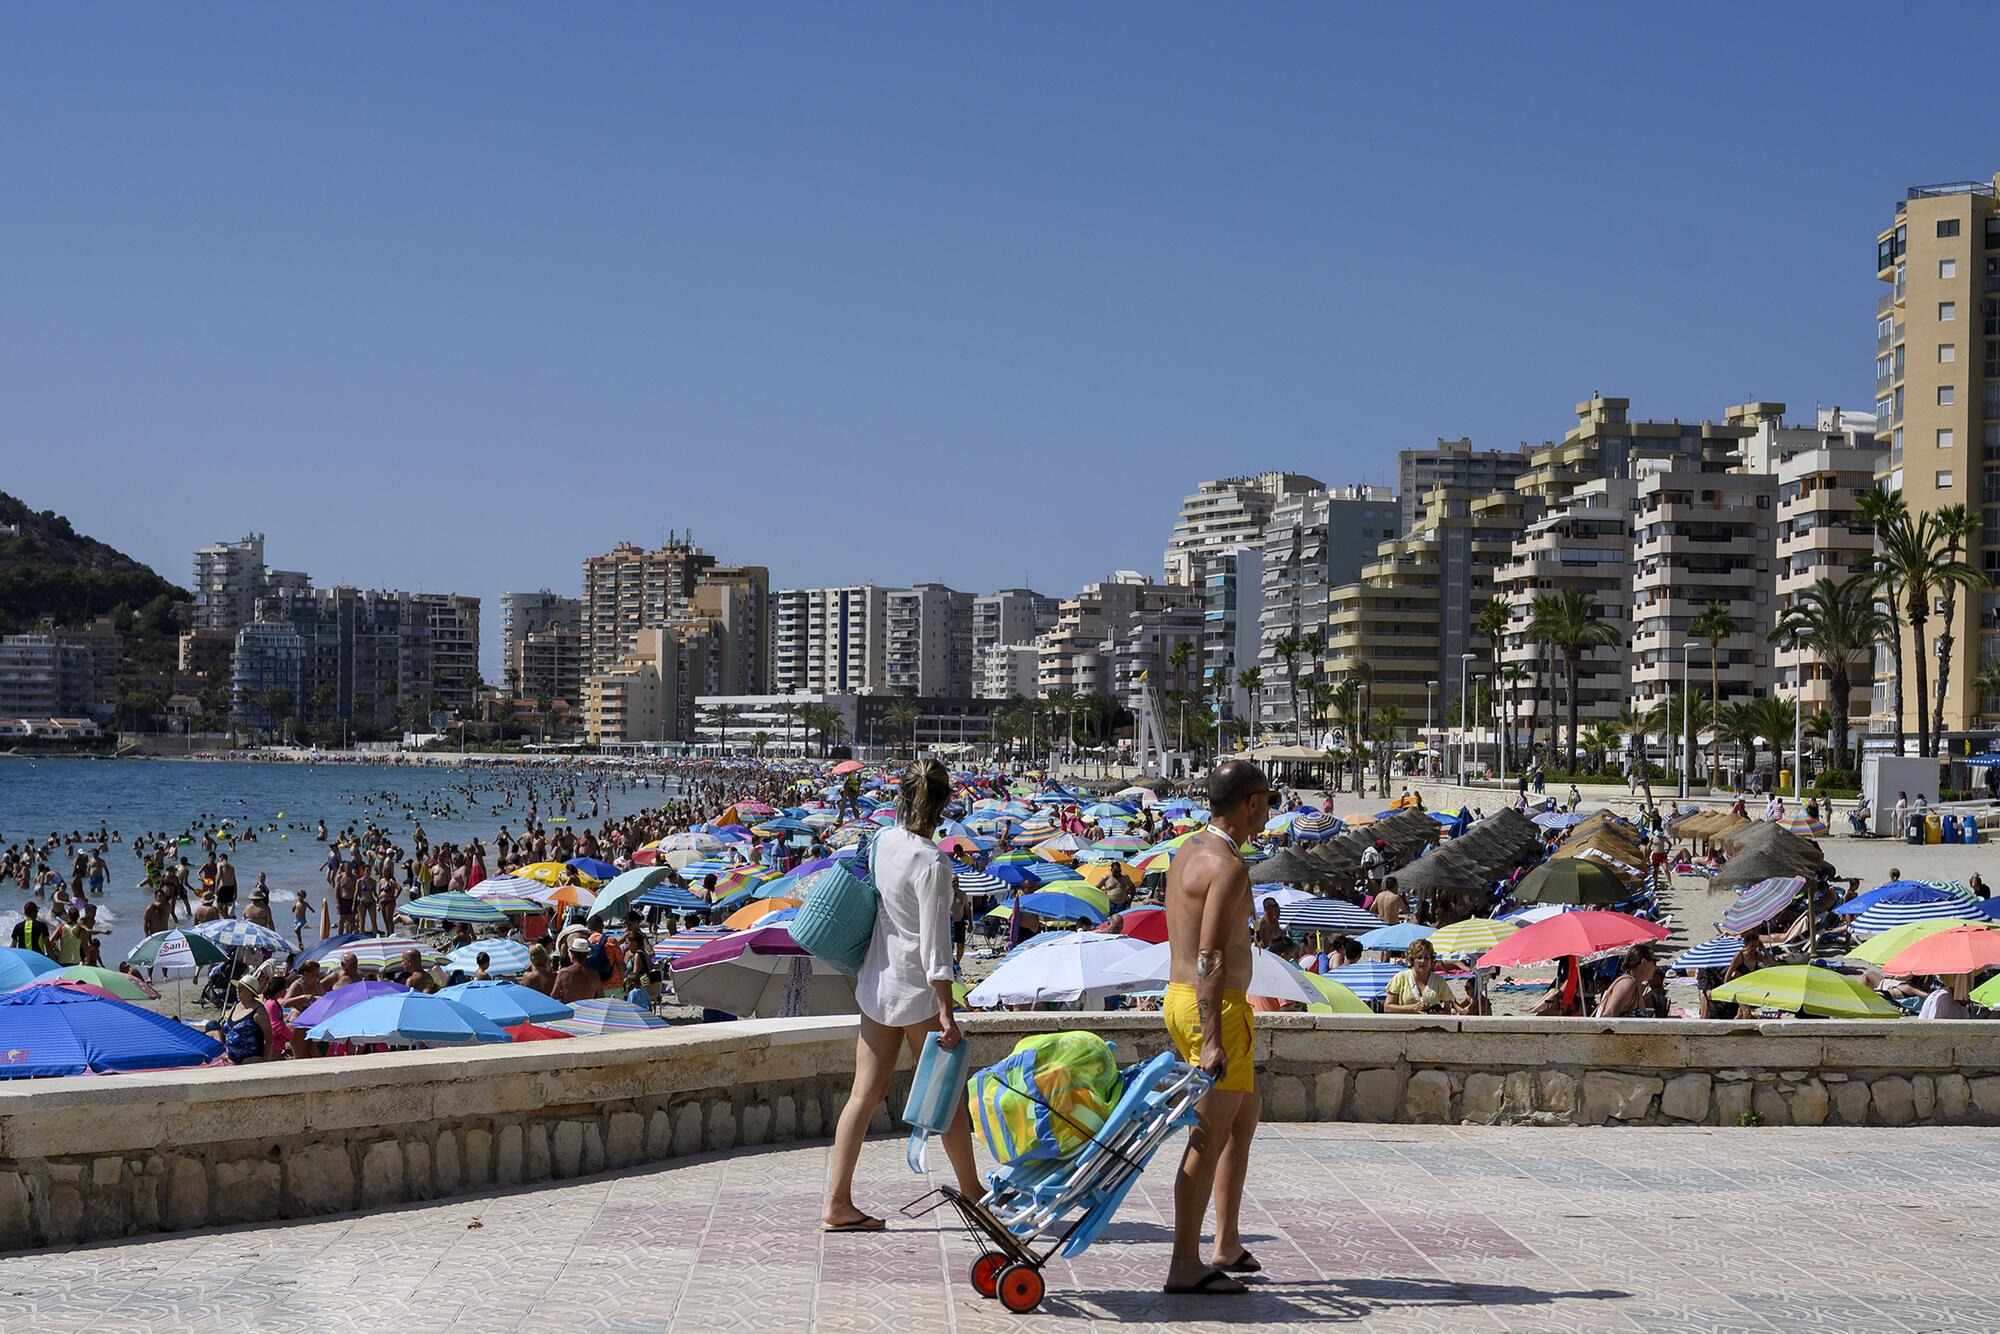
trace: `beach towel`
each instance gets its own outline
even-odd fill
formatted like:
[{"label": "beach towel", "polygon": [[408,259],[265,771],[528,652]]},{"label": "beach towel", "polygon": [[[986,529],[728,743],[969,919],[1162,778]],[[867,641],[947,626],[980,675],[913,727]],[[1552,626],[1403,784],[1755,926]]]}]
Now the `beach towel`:
[{"label": "beach towel", "polygon": [[1072,1031],[1025,1037],[1005,1060],[974,1075],[969,1088],[970,1116],[994,1158],[1002,1164],[1067,1158],[1078,1152],[1101,1127],[1123,1093],[1111,1045],[1093,1033]]}]

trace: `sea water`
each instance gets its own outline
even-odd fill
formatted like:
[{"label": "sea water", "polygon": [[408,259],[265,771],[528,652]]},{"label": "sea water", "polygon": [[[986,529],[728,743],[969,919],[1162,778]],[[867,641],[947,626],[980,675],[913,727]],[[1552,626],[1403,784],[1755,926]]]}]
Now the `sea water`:
[{"label": "sea water", "polygon": [[[607,815],[630,814],[667,800],[659,773],[647,776],[648,787],[627,787],[638,778],[616,771],[547,766],[54,759],[0,758],[0,848],[79,833],[93,840],[101,827],[122,837],[106,849],[107,886],[98,902],[100,925],[110,928],[101,952],[108,967],[138,943],[146,892],[143,863],[132,852],[135,835],[196,833],[179,851],[197,871],[206,856],[198,832],[232,820],[234,832],[254,827],[258,840],[221,845],[238,871],[240,913],[259,872],[266,873],[274,922],[290,935],[295,890],[306,889],[311,904],[308,937],[317,931],[320,903],[329,893],[323,870],[328,848],[315,837],[323,819],[330,840],[373,819],[405,853],[411,850],[413,823],[421,823],[432,844],[491,838],[503,824],[518,837],[534,802],[539,821],[595,825]],[[11,879],[0,890],[0,943],[10,933],[26,896]],[[592,819],[590,783],[609,776],[608,801]],[[579,809],[565,810],[555,792],[573,786]],[[52,869],[67,879],[70,858],[58,851]]]}]

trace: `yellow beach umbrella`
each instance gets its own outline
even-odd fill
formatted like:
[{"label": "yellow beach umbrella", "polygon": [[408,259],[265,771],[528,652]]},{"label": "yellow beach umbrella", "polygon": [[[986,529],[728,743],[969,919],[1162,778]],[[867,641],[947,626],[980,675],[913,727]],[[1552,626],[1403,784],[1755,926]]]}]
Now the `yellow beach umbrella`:
[{"label": "yellow beach umbrella", "polygon": [[1514,923],[1484,918],[1470,918],[1440,928],[1428,938],[1436,954],[1441,957],[1473,953],[1483,953],[1497,945],[1520,928]]},{"label": "yellow beach umbrella", "polygon": [[553,862],[540,862],[521,868],[517,874],[533,879],[545,885],[553,886],[560,883],[568,869],[564,864]]},{"label": "yellow beach umbrella", "polygon": [[1898,1018],[1903,1012],[1865,985],[1830,969],[1811,965],[1784,965],[1756,970],[1709,992],[1713,1000],[1834,1018]]},{"label": "yellow beach umbrella", "polygon": [[1358,1014],[1374,1014],[1372,1008],[1355,993],[1339,981],[1313,973],[1301,971],[1303,975],[1325,1000],[1307,1005],[1307,1011],[1313,1013]]}]

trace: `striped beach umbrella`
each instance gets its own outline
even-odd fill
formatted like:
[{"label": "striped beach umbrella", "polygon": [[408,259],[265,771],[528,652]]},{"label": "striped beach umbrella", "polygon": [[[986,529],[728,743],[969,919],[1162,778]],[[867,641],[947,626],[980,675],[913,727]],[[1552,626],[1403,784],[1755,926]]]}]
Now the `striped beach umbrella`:
[{"label": "striped beach umbrella", "polygon": [[1789,906],[1805,888],[1807,883],[1803,877],[1771,877],[1742,889],[1720,918],[1718,928],[1727,934],[1738,935],[1761,925]]},{"label": "striped beach umbrella", "polygon": [[1828,831],[1828,826],[1824,821],[1816,817],[1809,817],[1802,814],[1785,818],[1777,822],[1779,827],[1792,833],[1804,836],[1816,836],[1825,835]]},{"label": "striped beach umbrella", "polygon": [[398,909],[399,914],[421,921],[463,922],[470,924],[505,925],[508,917],[497,905],[461,891],[445,891],[409,901]]},{"label": "striped beach umbrella", "polygon": [[1339,931],[1353,933],[1370,931],[1385,925],[1379,917],[1356,904],[1344,900],[1316,899],[1280,905],[1280,923],[1285,930]]},{"label": "striped beach umbrella", "polygon": [[689,929],[655,943],[653,951],[655,961],[669,962],[718,939],[733,934],[729,928],[718,926],[702,926]]},{"label": "striped beach umbrella", "polygon": [[1384,925],[1361,935],[1357,938],[1364,949],[1383,951],[1405,951],[1416,941],[1428,939],[1435,934],[1433,928],[1410,922]]},{"label": "striped beach umbrella", "polygon": [[1462,920],[1439,929],[1429,938],[1436,955],[1443,957],[1482,953],[1498,944],[1519,928],[1515,923],[1485,918],[1473,918]]},{"label": "striped beach umbrella", "polygon": [[1364,1001],[1377,1001],[1385,996],[1390,981],[1403,970],[1400,966],[1383,963],[1358,963],[1334,969],[1325,975],[1345,987],[1354,995]]},{"label": "striped beach umbrella", "polygon": [[1984,920],[1979,908],[1951,895],[1939,894],[1933,898],[1918,900],[1907,899],[1900,901],[1888,899],[1878,902],[1853,919],[1850,930],[1855,939],[1866,939],[1895,927],[1915,922],[1939,920],[1978,921]]},{"label": "striped beach umbrella", "polygon": [[474,942],[456,949],[446,956],[445,965],[452,971],[470,974],[477,970],[477,956],[483,952],[488,956],[487,972],[496,976],[514,977],[525,973],[530,964],[529,947],[524,943],[502,938],[493,938]]},{"label": "striped beach umbrella", "polygon": [[685,887],[670,883],[659,883],[639,894],[630,901],[633,905],[639,907],[661,907],[680,912],[702,912],[713,906],[698,894]]},{"label": "striped beach umbrella", "polygon": [[1723,935],[1687,949],[1675,956],[1667,966],[1670,971],[1693,971],[1706,968],[1725,967],[1734,960],[1743,947],[1742,939],[1732,935]]},{"label": "striped beach umbrella", "polygon": [[546,1026],[578,1036],[586,1036],[667,1027],[666,1020],[624,1000],[601,998],[575,1002],[570,1018],[552,1021]]},{"label": "striped beach umbrella", "polygon": [[958,889],[970,896],[975,896],[1005,892],[1009,887],[1005,882],[985,871],[967,868],[955,872]]},{"label": "striped beach umbrella", "polygon": [[439,950],[419,940],[403,937],[378,937],[347,942],[339,947],[337,958],[351,953],[355,956],[359,967],[364,970],[375,970],[401,964],[404,953],[416,948],[425,967],[434,967],[444,962],[446,956]]},{"label": "striped beach umbrella", "polygon": [[1831,969],[1810,965],[1786,965],[1756,970],[1709,992],[1711,999],[1769,1009],[1834,1018],[1901,1018],[1901,1011],[1866,986]]},{"label": "striped beach umbrella", "polygon": [[667,836],[647,845],[651,849],[662,852],[685,850],[708,852],[718,850],[725,846],[723,840],[709,833],[690,831]]},{"label": "striped beach umbrella", "polygon": [[1321,811],[1299,816],[1291,825],[1290,832],[1294,839],[1304,842],[1316,842],[1331,838],[1344,831],[1345,827],[1341,821],[1329,812]]}]

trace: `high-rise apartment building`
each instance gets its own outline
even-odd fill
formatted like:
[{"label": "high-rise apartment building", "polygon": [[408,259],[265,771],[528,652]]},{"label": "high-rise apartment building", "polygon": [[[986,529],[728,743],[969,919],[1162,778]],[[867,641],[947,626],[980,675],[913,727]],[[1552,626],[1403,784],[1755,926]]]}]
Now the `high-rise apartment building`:
[{"label": "high-rise apartment building", "polygon": [[503,641],[503,659],[511,660],[516,654],[516,647],[524,642],[528,635],[550,626],[565,627],[580,633],[582,626],[582,600],[543,589],[535,592],[502,592],[501,597]]},{"label": "high-rise apartment building", "polygon": [[[1134,571],[1117,571],[1110,580],[1088,585],[1061,605],[1057,626],[1038,641],[1038,693],[1044,697],[1063,689],[1128,696],[1140,671],[1148,671],[1153,682],[1167,684],[1167,660],[1174,644],[1189,638],[1180,628],[1189,613],[1198,631],[1203,600],[1201,588],[1157,583]],[[1126,657],[1121,677],[1119,645],[1138,640]],[[1194,662],[1201,660],[1198,636],[1194,641]]]},{"label": "high-rise apartment building", "polygon": [[0,638],[0,715],[12,719],[41,719],[82,716],[93,711],[93,670],[90,647],[67,641],[52,633],[8,635]]},{"label": "high-rise apartment building", "polygon": [[773,688],[777,693],[868,693],[887,689],[887,614],[889,589],[872,585],[779,590],[772,594],[771,641]]},{"label": "high-rise apartment building", "polygon": [[972,641],[974,652],[993,646],[1029,643],[1054,628],[1060,613],[1060,601],[1030,589],[1002,589],[993,594],[974,597],[972,607]]},{"label": "high-rise apartment building", "polygon": [[1510,489],[1518,476],[1527,470],[1529,449],[1523,445],[1511,449],[1475,450],[1469,437],[1453,441],[1438,438],[1433,448],[1399,450],[1397,492],[1400,498],[1400,520],[1398,534],[1414,526],[1422,499],[1437,487],[1482,492]]},{"label": "high-rise apartment building", "polygon": [[929,697],[965,698],[972,694],[973,595],[935,583],[921,583],[906,589],[889,590],[886,597],[884,666],[887,689]]},{"label": "high-rise apartment building", "polygon": [[236,542],[219,542],[195,551],[193,627],[233,632],[255,620],[259,598],[303,591],[311,582],[304,572],[272,570],[265,564],[265,537],[255,532]]},{"label": "high-rise apartment building", "polygon": [[[1258,666],[1261,646],[1264,587],[1262,544],[1231,547],[1207,557],[1202,583],[1203,601],[1200,653],[1199,691],[1210,700],[1223,700],[1231,717],[1247,717],[1250,692],[1236,683],[1240,671]],[[1177,684],[1177,688],[1195,688],[1193,683]]]},{"label": "high-rise apartment building", "polygon": [[[448,594],[416,594],[337,586],[260,598],[258,621],[238,631],[233,655],[232,708],[238,719],[253,727],[272,728],[280,715],[307,722],[343,721],[378,730],[427,730],[435,714],[471,715],[478,690],[479,599]],[[292,691],[291,703],[281,706],[272,692]]]},{"label": "high-rise apartment building", "polygon": [[417,593],[408,597],[424,618],[428,644],[432,695],[435,701],[434,708],[463,718],[472,716],[481,681],[479,666],[480,642],[480,598],[446,593]]},{"label": "high-rise apartment building", "polygon": [[[1260,670],[1261,727],[1279,732],[1291,728],[1292,716],[1286,659],[1275,651],[1280,638],[1326,632],[1331,588],[1357,581],[1364,565],[1373,559],[1379,545],[1402,532],[1401,509],[1393,493],[1382,487],[1353,485],[1290,495],[1274,506],[1262,538],[1259,648],[1254,663]],[[1253,663],[1239,662],[1239,671]]]},{"label": "high-rise apartment building", "polygon": [[694,733],[695,684],[710,676],[707,659],[712,644],[704,630],[656,627],[635,632],[630,647],[614,667],[589,677],[584,687],[583,708],[586,739],[592,744],[664,743],[690,740]]},{"label": "high-rise apartment building", "polygon": [[1190,586],[1200,583],[1207,555],[1235,547],[1258,543],[1275,505],[1289,495],[1323,489],[1321,483],[1311,477],[1285,472],[1267,472],[1259,474],[1206,481],[1182,502],[1163,560],[1166,583]]},{"label": "high-rise apartment building", "polygon": [[695,611],[715,622],[718,636],[715,672],[719,682],[717,693],[728,695],[756,695],[769,691],[772,672],[770,639],[772,622],[768,568],[746,565],[717,565],[702,573],[694,597]]},{"label": "high-rise apartment building", "polygon": [[[1777,612],[1780,618],[1798,595],[1821,578],[1838,584],[1870,569],[1873,559],[1873,530],[1858,520],[1857,509],[1862,497],[1872,489],[1886,451],[1876,447],[1871,418],[1865,440],[1858,437],[1837,413],[1821,413],[1815,444],[1792,451],[1776,463],[1777,496],[1775,553]],[[1849,730],[1861,731],[1870,712],[1873,653],[1850,662]],[[1830,681],[1825,664],[1805,654],[1803,708],[1810,715],[1831,704]],[[1798,698],[1800,665],[1794,653],[1780,651],[1776,690],[1781,698]]]},{"label": "high-rise apartment building", "polygon": [[988,644],[975,650],[975,676],[973,694],[975,698],[990,699],[1033,698],[1038,694],[1039,671],[1039,649],[1033,641],[1024,643]]},{"label": "high-rise apartment building", "polygon": [[582,627],[586,671],[593,674],[619,665],[639,630],[661,627],[674,618],[690,613],[694,593],[704,574],[716,566],[715,558],[676,536],[651,552],[629,542],[619,542],[610,553],[585,559],[582,566]]},{"label": "high-rise apartment building", "polygon": [[[2000,504],[2000,174],[1990,180],[1912,187],[1896,206],[1894,220],[1877,237],[1877,277],[1890,286],[1877,303],[1876,406],[1878,441],[1887,451],[1878,477],[1887,489],[1900,490],[1912,511],[1926,512],[1957,503],[1978,509],[1985,521],[1969,563],[2000,580],[2000,510],[1983,507]],[[2000,719],[2000,699],[1981,700],[1971,682],[1984,664],[2000,656],[2000,592],[1960,594],[1963,619],[1955,628],[1944,722],[1948,734]],[[1876,659],[1876,732],[1894,731],[1893,660],[1885,648]],[[1903,692],[1906,730],[1915,735],[1933,702],[1918,699],[1913,680]],[[1931,653],[1931,644],[1911,642],[1907,626],[1901,660]]]}]

